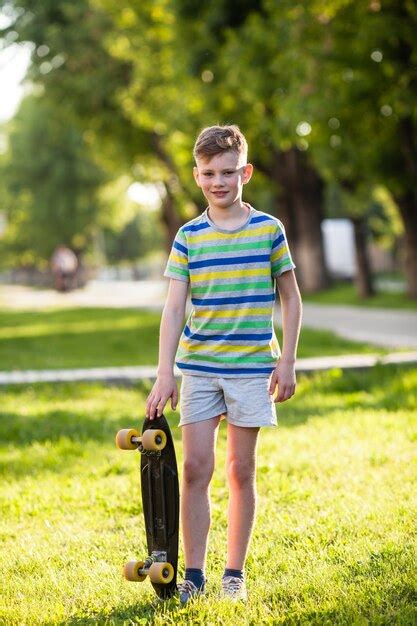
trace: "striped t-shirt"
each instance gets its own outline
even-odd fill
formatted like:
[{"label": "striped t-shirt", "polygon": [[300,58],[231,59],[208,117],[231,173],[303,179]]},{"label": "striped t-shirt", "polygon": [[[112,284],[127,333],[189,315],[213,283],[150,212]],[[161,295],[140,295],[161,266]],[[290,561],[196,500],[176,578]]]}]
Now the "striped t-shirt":
[{"label": "striped t-shirt", "polygon": [[182,226],[176,235],[168,261],[164,276],[190,283],[192,309],[181,336],[176,356],[176,364],[185,374],[227,377],[245,376],[249,377],[268,376],[275,367],[280,350],[273,326],[273,310],[275,299],[275,289],[274,278],[295,267],[290,254],[283,225],[277,218],[246,205],[250,210],[246,224],[231,231],[220,228],[209,219],[207,208],[201,215]]}]

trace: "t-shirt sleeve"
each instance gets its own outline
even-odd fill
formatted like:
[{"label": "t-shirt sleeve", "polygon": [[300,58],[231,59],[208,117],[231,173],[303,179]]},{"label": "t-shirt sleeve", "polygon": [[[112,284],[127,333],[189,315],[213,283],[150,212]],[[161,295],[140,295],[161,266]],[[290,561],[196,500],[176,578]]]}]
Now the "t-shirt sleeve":
[{"label": "t-shirt sleeve", "polygon": [[278,219],[277,228],[272,245],[271,254],[271,273],[274,278],[279,276],[286,271],[294,269],[296,266],[292,259],[287,240],[283,224]]},{"label": "t-shirt sleeve", "polygon": [[176,234],[164,273],[165,277],[183,281],[185,282],[189,282],[188,251],[187,242],[184,232],[180,229]]}]

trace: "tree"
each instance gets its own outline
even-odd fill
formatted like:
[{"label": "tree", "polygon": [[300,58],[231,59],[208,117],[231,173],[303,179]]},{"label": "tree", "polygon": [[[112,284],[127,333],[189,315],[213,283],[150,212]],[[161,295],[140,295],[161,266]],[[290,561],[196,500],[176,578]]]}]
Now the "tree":
[{"label": "tree", "polygon": [[84,252],[91,239],[99,210],[97,190],[106,179],[104,171],[95,163],[79,130],[70,124],[63,108],[59,109],[45,98],[30,96],[23,100],[17,115],[10,123],[9,146],[2,172],[8,192],[6,209],[8,221],[8,228],[2,245],[12,254],[16,254],[27,266],[48,260],[57,244],[71,245],[80,255]]},{"label": "tree", "polygon": [[327,120],[331,131],[329,140],[334,150],[328,150],[328,146],[322,145],[319,160],[330,178],[338,180],[340,185],[363,196],[363,191],[367,187],[369,200],[375,186],[384,185],[389,189],[399,208],[404,225],[405,249],[405,268],[408,296],[417,298],[417,191],[415,182],[417,178],[417,79],[415,69],[417,58],[415,35],[417,24],[417,8],[415,3],[393,0],[382,3],[376,0],[368,3],[350,1],[338,4],[330,14],[321,14],[327,28],[326,46],[322,56],[321,86],[325,113],[322,123],[323,129]]}]

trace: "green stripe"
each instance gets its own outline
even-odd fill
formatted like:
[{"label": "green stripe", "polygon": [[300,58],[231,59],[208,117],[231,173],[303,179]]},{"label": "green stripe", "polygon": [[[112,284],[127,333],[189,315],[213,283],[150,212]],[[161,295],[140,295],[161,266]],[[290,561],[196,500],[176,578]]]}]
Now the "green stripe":
[{"label": "green stripe", "polygon": [[271,244],[270,239],[266,241],[260,241],[250,242],[238,244],[220,245],[209,246],[203,247],[198,247],[194,249],[188,249],[188,256],[194,256],[197,254],[209,253],[224,252],[230,252],[239,250],[260,249],[271,249]]},{"label": "green stripe", "polygon": [[192,287],[192,294],[196,294],[203,293],[208,296],[212,293],[220,292],[233,291],[239,291],[249,289],[272,289],[272,281],[266,282],[261,282],[225,284],[211,286],[209,291],[207,290],[207,286],[196,287]]},{"label": "green stripe", "polygon": [[270,364],[276,360],[271,356],[268,360],[261,356],[257,357],[218,357],[202,355],[194,354],[188,354],[181,358],[191,359],[200,361],[204,361],[220,363],[261,363]]},{"label": "green stripe", "polygon": [[287,259],[284,260],[279,262],[277,262],[272,264],[272,272],[275,272],[276,269],[280,269],[285,266],[288,265],[291,267],[291,262]]},{"label": "green stripe", "polygon": [[183,270],[175,267],[170,264],[167,269],[171,272],[177,273],[188,277],[189,274],[187,270]]},{"label": "green stripe", "polygon": [[199,326],[196,324],[196,320],[194,318],[192,325],[198,330],[202,328],[210,330],[218,330],[241,329],[250,329],[265,328],[266,331],[270,331],[271,327],[270,318],[266,321],[252,322],[240,322],[236,324],[232,322],[218,323],[204,323]]},{"label": "green stripe", "polygon": [[187,242],[186,237],[182,230],[180,229],[178,232],[178,238],[181,239],[184,244],[187,245]]}]

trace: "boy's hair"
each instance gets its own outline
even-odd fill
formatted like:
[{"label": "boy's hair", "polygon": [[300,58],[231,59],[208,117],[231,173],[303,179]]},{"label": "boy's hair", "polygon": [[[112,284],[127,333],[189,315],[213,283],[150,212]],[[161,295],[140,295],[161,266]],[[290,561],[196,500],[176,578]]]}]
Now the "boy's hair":
[{"label": "boy's hair", "polygon": [[228,125],[222,126],[216,125],[203,129],[198,136],[194,146],[193,153],[195,160],[198,158],[205,160],[209,160],[214,156],[229,151],[233,151],[247,159],[248,146],[245,137],[237,125]]}]

